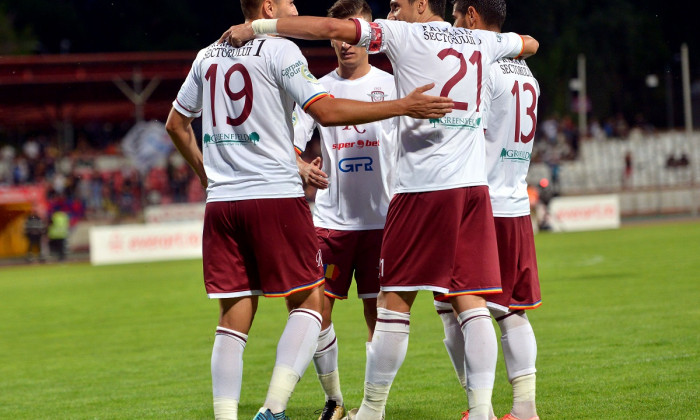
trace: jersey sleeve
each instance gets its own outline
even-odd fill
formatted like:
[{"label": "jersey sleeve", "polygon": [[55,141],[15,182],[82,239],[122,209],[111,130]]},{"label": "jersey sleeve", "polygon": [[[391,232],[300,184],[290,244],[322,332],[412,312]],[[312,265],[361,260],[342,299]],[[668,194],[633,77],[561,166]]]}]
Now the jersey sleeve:
[{"label": "jersey sleeve", "polygon": [[296,105],[292,116],[294,131],[294,146],[298,154],[305,150],[307,143],[311,140],[316,123],[314,119],[309,115],[298,105]]},{"label": "jersey sleeve", "polygon": [[202,110],[203,94],[201,72],[201,59],[202,53],[200,52],[195,60],[185,81],[181,87],[179,92],[175,100],[172,105],[179,113],[188,117],[195,118],[201,116]]},{"label": "jersey sleeve", "polygon": [[491,61],[492,61],[505,57],[515,58],[522,54],[524,43],[522,38],[519,34],[513,33],[502,33],[480,30],[475,30],[478,34],[479,39],[487,45],[492,57]]},{"label": "jersey sleeve", "polygon": [[272,68],[274,76],[277,82],[288,95],[305,111],[310,105],[320,99],[329,95],[325,89],[309,70],[307,62],[298,47],[290,41],[288,47],[281,51],[272,64]]},{"label": "jersey sleeve", "polygon": [[489,116],[489,112],[496,93],[495,91],[496,75],[496,64],[492,65],[489,73],[489,77],[483,87],[482,98],[482,102],[481,106],[483,118],[482,122],[484,130],[488,129]]},{"label": "jersey sleeve", "polygon": [[398,53],[401,46],[405,45],[406,34],[407,30],[410,26],[404,22],[384,20],[385,19],[378,19],[372,22],[367,22],[362,19],[354,18],[358,33],[358,41],[356,45],[365,47],[370,54],[385,53],[392,59],[399,57]]}]

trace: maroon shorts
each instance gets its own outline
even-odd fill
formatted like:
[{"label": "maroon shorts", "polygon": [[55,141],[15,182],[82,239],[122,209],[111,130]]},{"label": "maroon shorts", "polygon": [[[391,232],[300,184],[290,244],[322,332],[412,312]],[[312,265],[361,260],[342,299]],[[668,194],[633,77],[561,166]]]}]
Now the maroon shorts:
[{"label": "maroon shorts", "polygon": [[379,260],[383,234],[383,230],[345,231],[322,228],[315,228],[318,238],[322,253],[325,271],[325,294],[330,297],[338,299],[346,299],[354,275],[359,299],[376,298],[379,291]]},{"label": "maroon shorts", "polygon": [[497,247],[488,187],[478,186],[417,193],[399,193],[394,196],[389,207],[381,254],[380,269],[380,284],[383,291],[431,290],[448,295],[499,293],[501,291]]},{"label": "maroon shorts", "polygon": [[323,283],[322,260],[309,208],[304,198],[257,199],[206,203],[203,236],[203,267],[206,292],[210,298],[227,298],[261,294],[272,297],[280,297],[315,287]]},{"label": "maroon shorts", "polygon": [[499,261],[502,284],[502,293],[487,296],[486,299],[491,307],[495,307],[503,311],[533,309],[541,305],[541,295],[538,274],[534,238],[530,216],[520,217],[494,217],[499,255]]}]

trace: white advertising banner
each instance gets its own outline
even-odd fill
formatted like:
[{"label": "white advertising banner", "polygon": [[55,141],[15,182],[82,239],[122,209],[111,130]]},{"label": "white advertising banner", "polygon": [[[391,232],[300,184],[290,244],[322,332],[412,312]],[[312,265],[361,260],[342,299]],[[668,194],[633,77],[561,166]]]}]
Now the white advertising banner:
[{"label": "white advertising banner", "polygon": [[549,206],[550,220],[553,231],[574,231],[608,229],[615,229],[620,227],[620,201],[618,195],[613,194],[609,195],[603,195],[572,197],[556,197],[552,199]]},{"label": "white advertising banner", "polygon": [[150,206],[146,207],[144,211],[145,223],[165,223],[172,222],[195,221],[204,221],[205,203],[183,203],[181,204],[174,204]]},{"label": "white advertising banner", "polygon": [[93,265],[145,262],[197,258],[202,258],[202,243],[203,221],[182,223],[164,224],[126,225],[91,227],[90,232],[90,260]]}]

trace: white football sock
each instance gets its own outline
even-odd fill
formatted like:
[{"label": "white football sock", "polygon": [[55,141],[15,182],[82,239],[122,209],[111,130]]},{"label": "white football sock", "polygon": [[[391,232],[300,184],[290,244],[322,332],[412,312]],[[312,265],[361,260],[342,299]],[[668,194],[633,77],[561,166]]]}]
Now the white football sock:
[{"label": "white football sock", "polygon": [[391,385],[406,355],[408,344],[410,321],[410,314],[391,311],[384,308],[377,308],[377,321],[372,341],[367,353],[364,396],[361,406],[357,414],[357,419],[370,420],[378,420],[382,417]]},{"label": "white football sock", "polygon": [[501,340],[508,377],[513,387],[513,407],[511,413],[519,418],[527,419],[536,416],[536,383],[535,368],[537,349],[537,345],[533,330],[526,315],[522,311],[497,318],[502,335]]},{"label": "white football sock", "polygon": [[491,322],[491,317],[487,308],[477,308],[461,312],[458,317],[464,335],[466,362],[466,373],[468,385],[469,415],[471,420],[490,420],[489,414],[491,405],[491,398],[495,376],[498,349],[495,331]]},{"label": "white football sock", "polygon": [[242,357],[248,337],[246,334],[219,326],[216,331],[211,362],[212,383],[214,402],[214,412],[216,420],[236,420],[242,380],[243,361]]},{"label": "white football sock", "polygon": [[461,386],[466,392],[467,388],[465,360],[465,353],[464,355],[465,346],[463,333],[455,315],[451,304],[447,302],[442,302],[435,300],[434,303],[435,308],[443,323],[445,338],[443,341],[458,378]]},{"label": "white football sock", "polygon": [[329,327],[321,332],[318,339],[317,349],[313,357],[313,362],[320,382],[326,396],[326,401],[331,400],[335,401],[339,405],[343,405],[343,400],[342,393],[340,389],[340,385],[338,367],[338,345],[332,322]]},{"label": "white football sock", "polygon": [[311,360],[316,349],[321,326],[321,316],[318,312],[307,309],[295,309],[290,312],[287,323],[278,343],[276,361],[264,407],[269,408],[272,413],[279,413],[285,410],[296,384],[303,375]]}]

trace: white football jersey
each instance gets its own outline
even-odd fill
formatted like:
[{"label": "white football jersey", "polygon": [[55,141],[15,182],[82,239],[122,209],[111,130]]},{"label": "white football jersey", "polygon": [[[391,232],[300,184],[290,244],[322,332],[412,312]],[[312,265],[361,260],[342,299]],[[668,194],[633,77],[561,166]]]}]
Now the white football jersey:
[{"label": "white football jersey", "polygon": [[240,47],[215,43],[200,51],[173,105],[177,111],[188,117],[202,116],[202,142],[204,165],[208,179],[207,202],[247,199],[299,197],[304,196],[293,147],[293,126],[291,117],[295,102],[305,107],[328,94],[308,69],[307,61],[293,42],[279,37],[259,36]]},{"label": "white football jersey", "polygon": [[[323,127],[297,106],[295,113],[295,146],[304,150],[316,127],[319,131],[323,165],[322,169],[329,177],[328,189],[317,191],[313,215],[315,226],[338,230],[358,230],[383,229],[391,196],[391,168],[394,163],[396,118],[360,125]],[[369,73],[359,79],[351,80],[343,79],[334,71],[321,78],[321,85],[334,97],[374,102],[396,99],[394,79],[392,75],[372,66]]]},{"label": "white football jersey", "polygon": [[540,91],[538,83],[524,60],[503,58],[497,61],[491,68],[489,82],[485,91],[484,109],[486,113],[485,128],[487,167],[491,201],[494,217],[517,217],[531,214],[526,179],[530,162],[537,123],[537,107]]},{"label": "white football jersey", "polygon": [[400,116],[398,126],[398,162],[395,175],[395,193],[404,193],[439,190],[487,184],[483,130],[482,90],[488,76],[490,65],[500,57],[519,55],[524,47],[520,36],[514,33],[498,34],[486,31],[472,31],[462,28],[453,28],[448,22],[410,23],[398,21],[378,20],[368,24],[356,19],[356,24],[360,29],[360,45],[366,45],[370,53],[385,52],[393,65],[399,98],[405,96],[417,87],[435,82],[435,87],[426,93],[449,97],[455,101],[454,111],[440,119],[420,120]]}]

